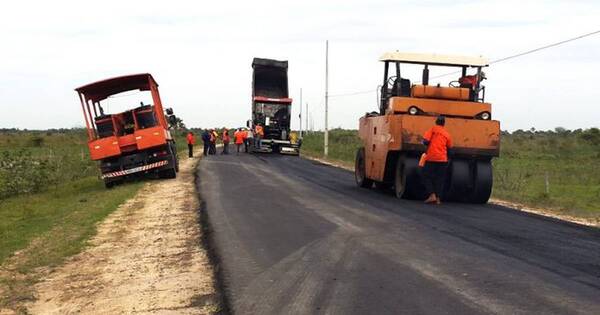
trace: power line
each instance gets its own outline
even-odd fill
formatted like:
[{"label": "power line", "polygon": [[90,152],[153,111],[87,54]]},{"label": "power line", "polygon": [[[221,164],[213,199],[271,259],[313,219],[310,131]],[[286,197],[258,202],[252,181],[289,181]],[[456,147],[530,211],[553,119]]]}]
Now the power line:
[{"label": "power line", "polygon": [[526,55],[539,51],[546,49],[564,44],[570,42],[587,37],[600,33],[600,29],[596,31],[592,32],[581,35],[565,40],[544,46],[534,49],[520,53],[510,56],[498,59],[490,62],[490,64],[498,63],[501,62]]},{"label": "power line", "polygon": [[[539,51],[558,46],[580,39],[598,34],[600,34],[600,30],[599,30],[584,34],[564,40],[533,49],[491,61],[490,64],[494,64],[534,53]],[[373,90],[368,90],[370,91],[365,91],[346,93],[334,95],[330,95],[330,97],[346,96],[362,94],[377,92]],[[456,74],[461,73],[461,71],[459,70],[431,77],[430,79],[434,79]]]}]

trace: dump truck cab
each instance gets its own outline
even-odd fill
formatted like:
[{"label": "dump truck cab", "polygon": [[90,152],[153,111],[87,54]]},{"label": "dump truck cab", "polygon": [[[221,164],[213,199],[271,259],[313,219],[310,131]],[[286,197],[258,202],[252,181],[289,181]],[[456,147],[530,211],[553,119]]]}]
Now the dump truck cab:
[{"label": "dump truck cab", "polygon": [[[485,88],[482,84],[486,74],[481,70],[489,64],[486,59],[479,57],[451,56],[446,55],[391,52],[383,55],[380,60],[384,65],[384,71],[379,108],[378,112],[367,113],[359,122],[359,135],[364,145],[357,152],[355,167],[355,176],[358,186],[369,187],[374,183],[380,187],[392,187],[398,197],[421,199],[425,194],[417,159],[426,151],[422,135],[433,126],[437,116],[442,115],[446,117],[446,130],[450,133],[454,146],[449,152],[450,161],[443,199],[450,200],[483,203],[489,199],[492,187],[492,172],[491,159],[499,155],[500,135],[500,126],[498,121],[492,119],[492,111],[491,104],[485,101]],[[456,78],[446,86],[430,85],[430,67],[456,69]],[[416,65],[421,68],[421,77],[412,80],[403,74],[404,65]]]},{"label": "dump truck cab", "polygon": [[[92,160],[99,161],[102,177],[107,187],[111,187],[115,183],[131,177],[149,173],[157,173],[160,177],[174,178],[178,169],[178,162],[175,142],[169,130],[168,118],[174,117],[171,110],[165,117],[156,81],[150,74],[145,73],[118,77],[104,80],[82,86],[76,89],[79,96],[87,130],[89,151]],[[103,105],[104,101],[116,94],[135,90],[150,94],[153,104],[131,104],[131,108],[121,112],[107,113]]]},{"label": "dump truck cab", "polygon": [[253,70],[252,91],[252,119],[248,123],[248,127],[253,127],[259,124],[263,126],[264,136],[261,141],[259,146],[256,150],[262,152],[276,152],[295,155],[299,154],[300,146],[300,141],[296,141],[295,137],[291,136],[291,111],[293,99],[289,98],[288,79],[287,74],[288,66],[288,62],[270,59],[258,58],[254,58],[252,65]]}]

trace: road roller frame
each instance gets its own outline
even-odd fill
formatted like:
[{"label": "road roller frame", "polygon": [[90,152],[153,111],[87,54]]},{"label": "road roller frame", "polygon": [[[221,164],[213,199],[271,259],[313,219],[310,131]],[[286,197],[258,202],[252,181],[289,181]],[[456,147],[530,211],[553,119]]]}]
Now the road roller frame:
[{"label": "road roller frame", "polygon": [[[426,194],[422,181],[421,168],[418,167],[418,159],[422,153],[426,151],[426,146],[422,144],[422,135],[435,124],[435,120],[438,115],[446,115],[446,127],[452,138],[454,146],[449,152],[448,170],[442,200],[481,203],[487,202],[491,193],[493,181],[491,159],[499,155],[500,139],[500,123],[492,118],[491,104],[485,102],[485,87],[480,84],[486,75],[480,69],[489,65],[485,58],[418,54],[411,54],[394,52],[385,54],[380,59],[384,64],[384,79],[382,87],[379,112],[368,113],[359,120],[359,136],[364,145],[357,151],[355,163],[355,176],[357,184],[362,187],[372,187],[374,183],[378,188],[393,189],[398,198],[424,199]],[[459,80],[450,82],[448,87],[435,86],[429,85],[429,66],[458,67],[462,73]],[[417,64],[423,66],[421,84],[411,84],[409,80],[401,76],[401,64]],[[390,66],[395,67],[395,75],[390,77]],[[476,73],[469,75],[468,71],[474,69]]]}]

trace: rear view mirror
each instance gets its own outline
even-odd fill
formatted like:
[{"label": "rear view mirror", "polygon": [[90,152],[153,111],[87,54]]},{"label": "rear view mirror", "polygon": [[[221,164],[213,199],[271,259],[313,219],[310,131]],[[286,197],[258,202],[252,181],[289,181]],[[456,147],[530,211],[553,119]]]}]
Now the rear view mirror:
[{"label": "rear view mirror", "polygon": [[251,128],[252,124],[252,120],[247,120],[246,125],[248,128]]}]

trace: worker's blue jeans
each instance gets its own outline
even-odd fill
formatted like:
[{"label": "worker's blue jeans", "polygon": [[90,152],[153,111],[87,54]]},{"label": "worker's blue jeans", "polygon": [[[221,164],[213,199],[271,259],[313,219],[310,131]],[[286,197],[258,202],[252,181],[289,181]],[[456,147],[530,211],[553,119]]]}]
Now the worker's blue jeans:
[{"label": "worker's blue jeans", "polygon": [[261,145],[261,137],[257,135],[257,136],[254,137],[254,147],[257,149],[259,149]]}]

